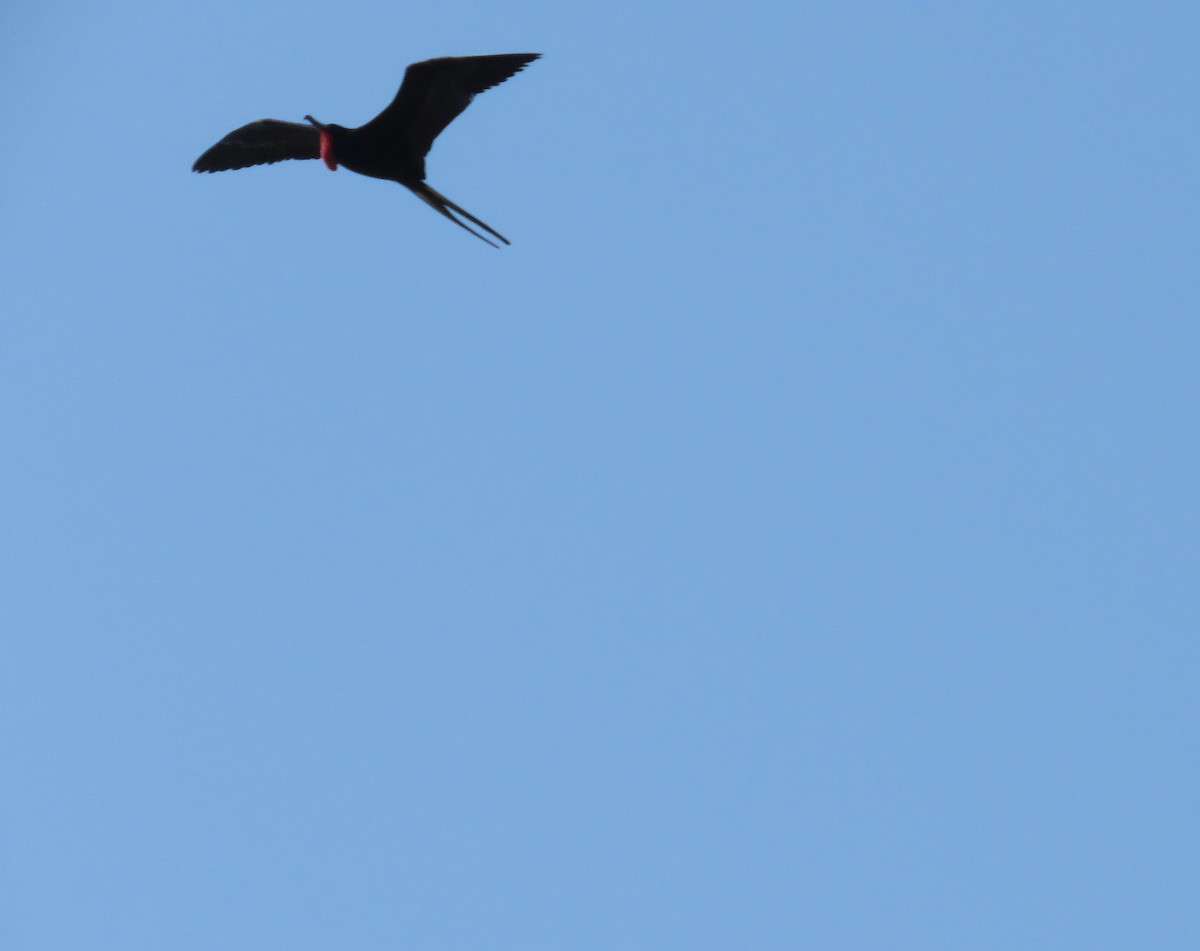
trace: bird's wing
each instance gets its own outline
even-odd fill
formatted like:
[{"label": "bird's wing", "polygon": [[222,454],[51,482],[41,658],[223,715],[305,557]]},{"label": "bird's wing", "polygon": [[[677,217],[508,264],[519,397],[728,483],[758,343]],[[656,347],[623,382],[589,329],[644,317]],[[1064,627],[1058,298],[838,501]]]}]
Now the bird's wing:
[{"label": "bird's wing", "polygon": [[423,158],[428,153],[435,139],[470,103],[476,95],[505,81],[542,55],[534,53],[519,53],[462,57],[447,57],[427,60],[409,65],[398,92],[391,104],[372,120],[361,127],[360,131],[383,137],[404,136]]},{"label": "bird's wing", "polygon": [[319,132],[313,125],[270,119],[263,119],[245,125],[231,132],[201,155],[193,165],[193,172],[210,172],[237,169],[254,165],[273,163],[289,159],[315,159],[319,157]]}]

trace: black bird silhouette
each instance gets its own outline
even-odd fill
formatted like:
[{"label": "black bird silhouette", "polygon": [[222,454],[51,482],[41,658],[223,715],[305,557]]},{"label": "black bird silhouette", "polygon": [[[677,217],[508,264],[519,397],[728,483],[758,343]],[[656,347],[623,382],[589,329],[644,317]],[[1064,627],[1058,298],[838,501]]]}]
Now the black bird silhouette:
[{"label": "black bird silhouette", "polygon": [[292,159],[321,159],[331,171],[340,165],[359,174],[398,182],[454,223],[494,247],[500,247],[453,216],[453,211],[508,245],[508,239],[425,183],[425,158],[438,134],[471,103],[475,95],[506,81],[542,54],[520,53],[431,59],[409,65],[395,99],[377,116],[358,128],[322,123],[306,115],[306,124],[263,118],[232,131],[198,158],[192,167],[194,172],[215,172]]}]

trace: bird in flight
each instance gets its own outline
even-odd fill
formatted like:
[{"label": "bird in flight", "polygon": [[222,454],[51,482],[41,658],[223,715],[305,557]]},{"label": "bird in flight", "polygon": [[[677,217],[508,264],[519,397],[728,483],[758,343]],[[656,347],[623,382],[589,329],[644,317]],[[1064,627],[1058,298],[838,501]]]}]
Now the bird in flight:
[{"label": "bird in flight", "polygon": [[438,134],[471,103],[475,95],[506,81],[542,54],[519,53],[430,59],[409,65],[394,100],[377,116],[358,128],[323,123],[305,115],[306,124],[265,118],[235,129],[202,154],[193,165],[194,172],[215,172],[292,159],[321,159],[331,171],[340,166],[363,175],[398,182],[454,223],[494,247],[500,246],[452,215],[452,211],[507,245],[508,239],[425,183],[425,158]]}]

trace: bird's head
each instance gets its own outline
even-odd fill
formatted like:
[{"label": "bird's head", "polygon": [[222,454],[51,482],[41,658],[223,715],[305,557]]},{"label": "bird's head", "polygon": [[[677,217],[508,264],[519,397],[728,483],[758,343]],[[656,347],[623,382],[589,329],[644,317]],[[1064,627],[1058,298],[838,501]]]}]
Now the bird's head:
[{"label": "bird's head", "polygon": [[310,114],[303,117],[319,131],[319,145],[320,157],[330,171],[337,171],[338,165],[335,150],[335,141],[345,129],[335,124],[325,124],[315,120]]}]

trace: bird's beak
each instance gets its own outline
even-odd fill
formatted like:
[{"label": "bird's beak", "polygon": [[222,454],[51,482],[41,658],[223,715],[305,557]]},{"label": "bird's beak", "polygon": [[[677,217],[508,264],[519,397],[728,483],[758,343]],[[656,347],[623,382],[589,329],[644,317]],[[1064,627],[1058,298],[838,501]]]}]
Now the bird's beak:
[{"label": "bird's beak", "polygon": [[306,115],[304,119],[318,129],[324,129],[326,128],[325,124],[319,122],[310,115]]}]

